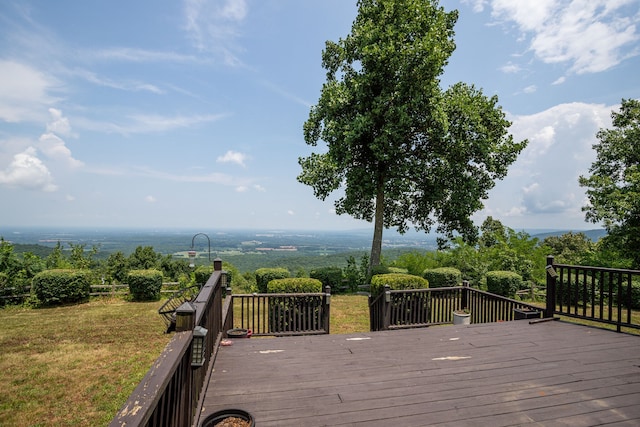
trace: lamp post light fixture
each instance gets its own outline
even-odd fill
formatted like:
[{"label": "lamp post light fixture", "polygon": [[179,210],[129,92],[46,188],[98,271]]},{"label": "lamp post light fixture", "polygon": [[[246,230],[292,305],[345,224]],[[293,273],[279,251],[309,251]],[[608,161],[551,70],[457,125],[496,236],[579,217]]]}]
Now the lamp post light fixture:
[{"label": "lamp post light fixture", "polygon": [[193,331],[192,348],[192,352],[191,367],[200,367],[204,365],[205,361],[205,340],[208,330],[201,326],[196,326]]},{"label": "lamp post light fixture", "polygon": [[211,247],[210,240],[208,235],[204,233],[198,233],[193,236],[192,241],[191,248],[188,252],[189,263],[189,267],[191,268],[195,267],[196,253],[194,246],[195,238],[200,235],[201,235],[207,238],[208,244],[208,257],[209,265],[211,262]]}]

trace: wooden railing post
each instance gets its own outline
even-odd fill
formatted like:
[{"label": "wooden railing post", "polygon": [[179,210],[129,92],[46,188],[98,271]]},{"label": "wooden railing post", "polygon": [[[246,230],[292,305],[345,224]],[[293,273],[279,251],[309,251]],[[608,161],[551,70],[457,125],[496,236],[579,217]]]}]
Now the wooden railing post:
[{"label": "wooden railing post", "polygon": [[546,306],[544,316],[546,318],[550,318],[554,316],[555,309],[556,305],[556,290],[557,274],[553,266],[554,264],[554,256],[547,256],[546,265]]},{"label": "wooden railing post", "polygon": [[469,309],[469,283],[467,280],[463,280],[462,284],[463,290],[462,288],[461,299],[461,309]]},{"label": "wooden railing post", "polygon": [[323,319],[324,329],[328,335],[330,332],[330,311],[331,291],[331,287],[327,285],[325,288],[325,293],[323,299]]},{"label": "wooden railing post", "polygon": [[176,332],[181,332],[193,330],[195,327],[195,318],[196,310],[192,303],[186,302],[179,306],[176,310]]},{"label": "wooden railing post", "polygon": [[383,291],[384,295],[382,300],[383,308],[382,312],[383,314],[383,321],[382,330],[388,330],[390,325],[391,305],[391,289],[389,285],[384,285]]}]

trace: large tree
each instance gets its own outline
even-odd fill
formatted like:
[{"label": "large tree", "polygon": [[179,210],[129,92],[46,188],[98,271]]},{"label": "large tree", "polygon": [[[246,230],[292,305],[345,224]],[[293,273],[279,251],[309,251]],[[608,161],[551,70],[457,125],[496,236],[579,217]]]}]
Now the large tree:
[{"label": "large tree", "polygon": [[327,72],[318,103],[311,108],[308,120],[303,124],[306,144],[315,146],[323,140],[328,150],[299,159],[302,171],[297,180],[313,188],[315,196],[323,200],[333,191],[343,188],[345,193],[335,202],[336,212],[374,222],[374,233],[370,261],[372,266],[379,264],[383,229],[393,227],[403,233],[411,226],[428,232],[437,223],[437,231],[450,236],[456,231],[470,241],[477,239],[477,230],[469,217],[483,207],[483,201],[496,180],[504,177],[509,167],[527,142],[515,143],[507,130],[510,125],[497,102],[497,97],[488,97],[472,85],[458,83],[443,92],[438,79],[455,48],[453,28],[458,16],[457,11],[446,12],[435,0],[358,0],[358,13],[349,36],[336,42],[328,41],[322,55],[322,63]]},{"label": "large tree", "polygon": [[579,181],[580,185],[587,188],[586,194],[589,202],[583,209],[587,220],[594,223],[603,223],[609,234],[603,240],[609,247],[616,248],[625,257],[631,260],[632,268],[640,268],[640,101],[631,99],[627,100],[623,99],[619,112],[612,112],[613,129],[601,129],[597,134],[598,142],[593,147],[596,152],[596,160],[592,163],[589,176],[580,176]]}]

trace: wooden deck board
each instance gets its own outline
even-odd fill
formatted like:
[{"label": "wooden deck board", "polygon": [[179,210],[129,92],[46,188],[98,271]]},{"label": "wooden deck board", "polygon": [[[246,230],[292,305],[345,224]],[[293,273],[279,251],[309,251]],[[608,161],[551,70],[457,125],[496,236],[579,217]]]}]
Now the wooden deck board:
[{"label": "wooden deck board", "polygon": [[569,425],[573,426],[610,424],[625,425],[640,425],[640,337],[560,322],[530,323],[523,321],[473,325],[464,327],[448,326],[358,334],[276,338],[235,339],[233,346],[221,348],[206,392],[202,418],[220,409],[237,408],[252,412],[258,426],[338,426],[349,425],[386,426],[552,426]]}]

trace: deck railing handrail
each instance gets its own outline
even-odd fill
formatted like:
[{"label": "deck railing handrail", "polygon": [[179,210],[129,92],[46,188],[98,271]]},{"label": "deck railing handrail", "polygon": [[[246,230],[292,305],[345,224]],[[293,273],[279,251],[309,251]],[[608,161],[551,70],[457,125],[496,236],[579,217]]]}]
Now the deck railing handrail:
[{"label": "deck railing handrail", "polygon": [[[140,426],[151,427],[184,427],[191,426],[195,418],[208,371],[208,365],[212,363],[215,355],[214,350],[221,338],[224,326],[221,309],[214,308],[223,306],[222,293],[226,286],[226,275],[222,270],[222,261],[214,260],[214,271],[193,302],[185,302],[176,312],[176,333],[148,372],[110,423],[110,427],[136,427]],[[194,329],[198,326],[206,329],[203,346],[203,364],[194,364]]]},{"label": "deck railing handrail", "polygon": [[545,314],[550,317],[556,314],[568,317],[596,322],[615,326],[617,331],[621,332],[623,327],[640,329],[640,323],[634,319],[633,312],[638,302],[634,296],[634,283],[640,282],[640,270],[622,269],[554,263],[554,256],[547,256],[547,274],[546,278],[547,296]]},{"label": "deck railing handrail", "polygon": [[330,334],[330,307],[331,287],[325,286],[325,292],[315,293],[269,293],[233,294],[232,299],[227,316],[233,316],[233,325],[238,328],[251,330],[253,335],[260,336],[276,336],[322,334]]},{"label": "deck railing handrail", "polygon": [[370,327],[371,331],[394,329],[412,328],[451,323],[453,319],[453,311],[468,309],[471,315],[471,322],[478,323],[515,320],[515,310],[537,311],[541,312],[542,308],[513,299],[472,288],[466,282],[462,286],[416,289],[393,290],[386,285],[380,293],[369,297],[370,315]]}]

